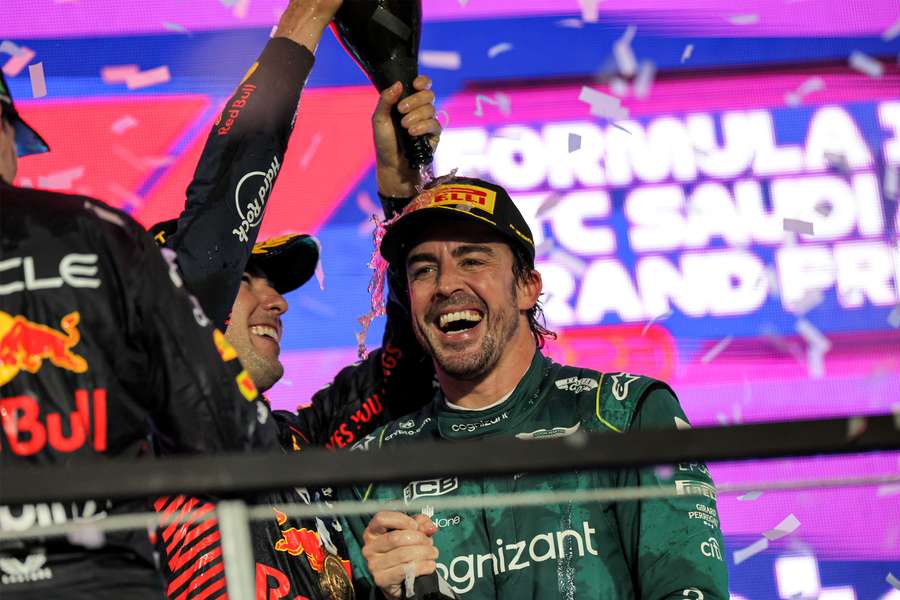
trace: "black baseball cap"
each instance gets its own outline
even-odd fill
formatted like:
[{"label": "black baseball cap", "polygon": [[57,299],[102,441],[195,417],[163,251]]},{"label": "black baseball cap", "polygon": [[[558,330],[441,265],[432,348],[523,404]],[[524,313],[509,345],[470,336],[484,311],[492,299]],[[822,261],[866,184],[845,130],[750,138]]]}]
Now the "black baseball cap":
[{"label": "black baseball cap", "polygon": [[464,177],[440,178],[434,187],[426,189],[409,204],[398,219],[388,226],[380,246],[381,255],[393,266],[397,266],[405,257],[418,234],[430,223],[452,219],[464,223],[480,222],[486,224],[506,238],[516,248],[523,250],[533,267],[535,256],[535,248],[532,231],[505,189],[497,185],[480,179]]},{"label": "black baseball cap", "polygon": [[[287,234],[256,243],[252,249],[248,264],[258,267],[266,276],[279,294],[285,294],[299,288],[312,277],[319,259],[319,246],[315,237],[305,234]],[[177,218],[154,224],[149,231],[159,246],[166,246],[169,239],[177,229]]]},{"label": "black baseball cap", "polygon": [[48,152],[49,146],[43,138],[21,118],[16,109],[3,72],[0,69],[0,102],[2,106],[3,116],[8,119],[14,128],[16,153],[18,157]]}]

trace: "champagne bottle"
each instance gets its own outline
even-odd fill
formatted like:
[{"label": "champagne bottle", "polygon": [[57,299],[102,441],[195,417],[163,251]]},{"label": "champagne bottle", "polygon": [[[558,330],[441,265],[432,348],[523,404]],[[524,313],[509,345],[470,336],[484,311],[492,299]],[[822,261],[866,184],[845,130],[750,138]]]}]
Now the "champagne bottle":
[{"label": "champagne bottle", "polygon": [[[421,27],[421,0],[345,0],[333,21],[334,32],[344,47],[380,92],[399,80],[403,86],[402,98],[414,94],[413,81],[418,74],[418,56]],[[426,166],[432,162],[433,151],[424,136],[412,137],[400,124],[402,116],[395,106],[391,111],[400,146],[410,166],[415,169]]]}]

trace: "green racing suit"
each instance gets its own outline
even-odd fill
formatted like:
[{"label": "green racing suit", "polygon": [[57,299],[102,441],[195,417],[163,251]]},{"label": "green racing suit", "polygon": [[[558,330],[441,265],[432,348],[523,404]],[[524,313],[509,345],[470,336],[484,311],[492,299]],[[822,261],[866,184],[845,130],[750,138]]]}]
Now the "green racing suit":
[{"label": "green racing suit", "polygon": [[[380,501],[402,499],[408,502],[446,494],[476,496],[515,492],[577,490],[655,485],[674,485],[679,495],[669,498],[638,501],[575,503],[521,507],[435,511],[432,518],[439,528],[433,539],[439,550],[438,571],[461,598],[515,600],[552,598],[724,600],[728,598],[726,565],[713,484],[704,463],[683,463],[667,468],[629,468],[472,479],[449,477],[398,484],[363,485],[343,491],[344,498],[372,501],[374,514]],[[426,439],[445,440],[514,436],[523,440],[570,435],[580,430],[611,435],[625,431],[686,427],[687,419],[670,387],[660,381],[625,373],[603,373],[554,363],[539,352],[508,400],[482,411],[463,411],[449,407],[439,391],[433,402],[419,411],[376,430],[354,446],[355,451]],[[360,596],[379,597],[361,552],[368,516],[346,517],[342,523]]]}]

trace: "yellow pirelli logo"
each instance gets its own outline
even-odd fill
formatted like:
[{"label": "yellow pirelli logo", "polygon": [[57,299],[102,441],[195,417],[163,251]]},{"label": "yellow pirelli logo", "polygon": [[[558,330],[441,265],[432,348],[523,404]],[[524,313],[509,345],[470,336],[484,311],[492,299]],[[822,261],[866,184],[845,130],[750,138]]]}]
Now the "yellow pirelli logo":
[{"label": "yellow pirelli logo", "polygon": [[288,234],[269,239],[255,244],[252,248],[252,254],[266,254],[268,250],[280,247],[291,241],[292,238],[297,237],[296,234]]},{"label": "yellow pirelli logo", "polygon": [[493,190],[473,185],[450,184],[437,187],[430,205],[459,204],[467,204],[491,214],[494,212],[495,201],[497,193]]}]

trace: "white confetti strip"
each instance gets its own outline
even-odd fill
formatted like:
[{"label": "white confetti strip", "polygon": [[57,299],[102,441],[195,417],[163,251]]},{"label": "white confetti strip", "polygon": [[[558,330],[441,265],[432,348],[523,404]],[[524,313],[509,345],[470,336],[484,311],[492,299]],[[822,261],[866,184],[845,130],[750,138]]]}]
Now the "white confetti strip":
[{"label": "white confetti strip", "polygon": [[881,37],[883,41],[888,42],[900,36],[900,18],[898,18],[890,27],[883,32]]},{"label": "white confetti strip", "polygon": [[796,322],[795,329],[804,339],[812,350],[828,351],[831,347],[831,342],[818,329],[805,319],[801,318]]},{"label": "white confetti strip", "polygon": [[627,119],[629,115],[628,109],[621,106],[621,99],[605,94],[587,86],[583,86],[578,99],[590,105],[590,114],[594,116],[604,117],[610,120],[616,120]]},{"label": "white confetti strip", "polygon": [[108,84],[125,82],[130,77],[140,72],[138,65],[110,65],[102,68],[101,71],[101,78],[103,82]]},{"label": "white confetti strip", "polygon": [[414,581],[415,583],[415,566],[413,562],[409,562],[403,566],[404,576],[405,598],[415,597]]},{"label": "white confetti strip", "polygon": [[232,15],[236,18],[240,19],[244,19],[247,15],[249,8],[250,0],[238,0],[234,5]]},{"label": "white confetti strip", "polygon": [[494,58],[500,54],[507,52],[513,49],[513,45],[507,42],[503,42],[495,45],[488,49],[487,54],[489,58]]},{"label": "white confetti strip", "polygon": [[46,176],[39,176],[37,180],[38,187],[50,190],[70,190],[75,180],[79,179],[84,175],[85,169],[83,165],[65,170],[52,173]]},{"label": "white confetti strip", "polygon": [[139,124],[137,120],[132,115],[125,115],[114,122],[111,126],[111,131],[117,135],[121,135]]},{"label": "white confetti strip", "polygon": [[883,74],[884,70],[884,66],[877,60],[860,51],[853,51],[848,60],[850,67],[864,74],[874,78],[880,78]]},{"label": "white confetti strip", "polygon": [[549,254],[549,258],[553,261],[563,265],[579,277],[583,277],[587,269],[586,263],[581,259],[559,248],[553,248]]},{"label": "white confetti strip", "polygon": [[315,155],[321,143],[323,136],[320,132],[316,132],[313,136],[300,161],[300,167],[305,170]]},{"label": "white confetti strip", "polygon": [[18,54],[11,57],[4,65],[2,69],[3,73],[10,77],[15,77],[28,65],[35,56],[35,51],[25,47],[20,47]]},{"label": "white confetti strip", "polygon": [[803,296],[790,306],[790,311],[799,316],[804,315],[824,301],[824,294],[821,290],[815,289],[810,290],[806,290]]},{"label": "white confetti strip", "polygon": [[691,58],[694,48],[694,44],[687,44],[684,49],[681,56],[680,62],[683,64],[689,59]]},{"label": "white confetti strip", "polygon": [[656,74],[656,65],[651,61],[642,61],[637,75],[634,82],[634,88],[635,96],[640,99],[646,98],[649,94]]},{"label": "white confetti strip", "polygon": [[159,67],[135,73],[127,77],[126,82],[127,89],[140,89],[167,82],[171,80],[171,76],[168,66],[164,65]]},{"label": "white confetti strip", "polygon": [[670,310],[660,315],[655,316],[651,318],[651,320],[646,323],[642,330],[641,335],[644,336],[648,330],[655,322],[659,322],[664,320],[670,317],[673,313],[671,309]]},{"label": "white confetti strip", "polygon": [[820,77],[811,77],[806,80],[794,91],[787,93],[785,97],[785,102],[790,106],[799,106],[804,97],[814,92],[820,91],[825,88],[825,81]]},{"label": "white confetti strip", "polygon": [[537,246],[535,250],[537,258],[543,256],[547,254],[551,251],[554,246],[554,243],[552,239],[546,239]]},{"label": "white confetti strip", "polygon": [[568,152],[571,153],[576,151],[581,148],[581,135],[574,133],[568,133]]},{"label": "white confetti strip", "polygon": [[745,548],[737,550],[733,553],[733,560],[735,565],[738,565],[755,555],[767,550],[769,545],[769,540],[765,538],[762,538]]},{"label": "white confetti strip", "polygon": [[900,328],[900,305],[896,305],[889,314],[887,320],[889,324],[895,329]]},{"label": "white confetti strip", "polygon": [[890,571],[886,577],[885,581],[892,586],[895,590],[900,590],[900,582]]},{"label": "white confetti strip", "polygon": [[189,30],[184,26],[178,23],[165,21],[162,24],[163,28],[169,31],[191,35],[190,34]]},{"label": "white confetti strip", "polygon": [[858,416],[848,419],[847,424],[847,438],[852,439],[857,437],[866,431],[868,423],[867,418]]},{"label": "white confetti strip", "polygon": [[33,98],[39,98],[47,96],[47,89],[44,71],[42,61],[28,66]]},{"label": "white confetti strip", "polygon": [[422,50],[419,55],[419,64],[426,67],[450,70],[459,70],[461,66],[461,58],[459,53],[454,51]]},{"label": "white confetti strip", "polygon": [[316,517],[316,527],[319,538],[322,545],[327,552],[331,554],[336,555],[338,551],[331,539],[329,531],[322,520],[318,517]]},{"label": "white confetti strip", "polygon": [[615,95],[621,97],[629,95],[629,85],[628,81],[619,77],[615,77],[610,80],[610,91]]},{"label": "white confetti strip", "polygon": [[737,500],[742,501],[754,501],[761,497],[763,493],[758,491],[752,491],[737,497]]},{"label": "white confetti strip", "polygon": [[754,13],[755,14],[745,14],[733,15],[728,18],[729,22],[734,25],[743,26],[757,24],[760,20],[759,15]]},{"label": "white confetti strip", "polygon": [[78,529],[67,534],[68,541],[74,545],[82,546],[89,549],[99,549],[105,545],[105,536],[104,531],[95,526],[85,525]]},{"label": "white confetti strip", "polygon": [[115,212],[98,205],[91,202],[85,201],[84,208],[90,210],[102,219],[115,224],[121,227],[126,227],[125,221]]},{"label": "white confetti strip", "polygon": [[10,40],[3,40],[0,44],[0,53],[4,53],[13,56],[18,56],[23,53],[23,50],[16,44]]},{"label": "white confetti strip", "polygon": [[401,20],[386,9],[380,6],[373,13],[372,20],[381,25],[402,39],[407,40],[412,33],[410,28]]},{"label": "white confetti strip", "polygon": [[721,353],[731,342],[733,340],[733,336],[727,336],[721,340],[705,353],[701,359],[701,363],[708,363]]},{"label": "white confetti strip", "polygon": [[833,211],[833,205],[830,201],[826,200],[821,200],[814,208],[817,213],[827,218]]},{"label": "white confetti strip", "polygon": [[773,528],[762,533],[762,535],[770,541],[775,541],[792,533],[798,529],[801,524],[800,522],[792,512],[781,522]]},{"label": "white confetti strip", "polygon": [[322,249],[321,242],[316,238],[314,237],[312,238],[315,243],[318,249],[318,260],[315,269],[315,274],[316,278],[321,290],[324,290],[324,285],[325,277],[324,268],[322,262]]},{"label": "white confetti strip", "polygon": [[636,34],[637,28],[631,24],[626,30],[622,36],[613,44],[613,54],[620,74],[626,77],[631,77],[635,75],[638,67],[637,60],[631,47],[631,42]]},{"label": "white confetti strip", "polygon": [[541,217],[546,215],[560,204],[564,200],[565,196],[558,192],[551,192],[542,202],[535,214],[536,217]]},{"label": "white confetti strip", "polygon": [[562,27],[571,28],[579,28],[579,29],[583,27],[583,23],[581,19],[575,18],[568,18],[557,21],[557,25]]},{"label": "white confetti strip", "polygon": [[804,234],[813,235],[814,233],[813,223],[797,219],[783,218],[783,229],[786,231]]},{"label": "white confetti strip", "polygon": [[893,495],[900,494],[900,484],[885,484],[878,487],[877,492],[877,497],[891,496]]},{"label": "white confetti strip", "polygon": [[582,18],[583,22],[590,23],[594,23],[598,21],[599,15],[599,6],[600,0],[578,0],[581,10]]},{"label": "white confetti strip", "polygon": [[885,198],[889,200],[898,200],[898,192],[900,192],[900,166],[892,165],[894,166],[887,166],[884,175],[884,184],[883,182]]},{"label": "white confetti strip", "polygon": [[494,98],[479,94],[476,98],[476,108],[474,114],[479,117],[483,116],[483,104],[489,104],[497,107],[501,114],[507,116],[510,114],[511,104],[509,97],[505,94],[501,92],[497,92],[494,96]]}]

